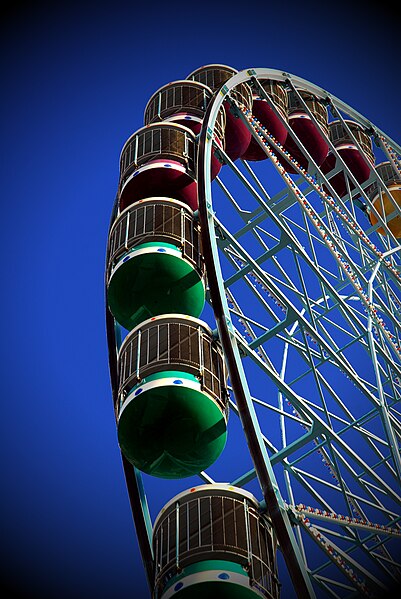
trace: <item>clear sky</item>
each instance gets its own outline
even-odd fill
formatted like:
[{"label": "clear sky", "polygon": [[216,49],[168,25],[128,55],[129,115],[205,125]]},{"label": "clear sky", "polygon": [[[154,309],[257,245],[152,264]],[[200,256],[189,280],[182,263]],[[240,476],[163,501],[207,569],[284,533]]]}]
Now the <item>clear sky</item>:
[{"label": "clear sky", "polygon": [[143,111],[151,94],[167,82],[184,78],[197,67],[210,63],[223,63],[237,68],[266,67],[281,69],[318,84],[355,108],[397,141],[401,141],[399,57],[400,44],[395,15],[389,2],[367,9],[346,2],[316,3],[265,1],[262,9],[257,3],[199,2],[136,3],[116,0],[96,3],[1,3],[1,93],[2,149],[1,164],[2,232],[0,239],[2,261],[1,324],[1,489],[0,498],[1,542],[0,579],[6,598],[77,599],[145,599],[147,595],[117,443],[109,381],[104,314],[104,267],[107,229],[118,180],[118,159],[124,141],[143,124]]}]

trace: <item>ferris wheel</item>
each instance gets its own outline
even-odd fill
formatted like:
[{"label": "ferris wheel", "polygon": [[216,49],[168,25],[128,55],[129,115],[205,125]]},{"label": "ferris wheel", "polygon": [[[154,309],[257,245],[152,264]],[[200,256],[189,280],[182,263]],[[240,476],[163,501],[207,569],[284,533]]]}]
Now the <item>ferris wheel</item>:
[{"label": "ferris wheel", "polygon": [[[298,597],[329,597],[382,596],[401,579],[401,461],[400,454],[401,340],[401,147],[371,122],[329,92],[299,77],[271,69],[251,69],[239,72],[224,65],[208,65],[155,91],[145,110],[145,126],[130,137],[121,152],[119,188],[110,226],[106,272],[107,304],[106,313],[112,386],[120,446],[141,551],[153,598],[204,596],[250,598],[279,598],[281,581],[276,556],[281,554]],[[167,503],[152,524],[142,473],[161,478],[183,480],[183,490]],[[205,301],[212,307],[216,325],[201,320]]]}]

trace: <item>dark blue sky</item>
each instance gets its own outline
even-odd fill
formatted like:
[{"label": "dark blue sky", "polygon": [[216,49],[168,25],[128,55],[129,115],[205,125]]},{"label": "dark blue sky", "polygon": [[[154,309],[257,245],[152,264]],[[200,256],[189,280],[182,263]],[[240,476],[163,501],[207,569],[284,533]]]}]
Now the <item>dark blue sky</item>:
[{"label": "dark blue sky", "polygon": [[[1,60],[2,186],[1,401],[1,580],[5,597],[53,599],[141,599],[147,596],[116,438],[109,381],[104,316],[104,261],[108,225],[118,179],[118,159],[123,143],[143,122],[143,112],[150,95],[166,82],[184,78],[203,63],[224,63],[236,68],[267,67],[285,70],[323,87],[352,106],[396,140],[401,140],[399,64],[399,37],[390,5],[381,3],[386,9],[350,9],[347,3],[311,4],[274,2],[233,4],[205,1],[195,4],[175,2],[135,4],[119,1],[88,4],[2,3]],[[173,485],[167,485],[160,496],[171,497]]]}]

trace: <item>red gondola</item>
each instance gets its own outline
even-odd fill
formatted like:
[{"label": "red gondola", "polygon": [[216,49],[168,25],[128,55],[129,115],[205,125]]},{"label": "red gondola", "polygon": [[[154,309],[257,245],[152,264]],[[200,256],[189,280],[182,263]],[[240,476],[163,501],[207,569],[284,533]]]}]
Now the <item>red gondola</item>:
[{"label": "red gondola", "polygon": [[[340,120],[334,120],[329,125],[329,135],[332,142],[340,156],[356,179],[360,184],[364,183],[369,178],[371,169],[366,160],[366,157],[373,166],[374,162],[374,156],[370,137],[358,123],[350,120],[345,121],[349,129],[361,147],[364,152],[365,157],[361,153],[357,147],[354,140],[347,131]],[[343,198],[348,192],[347,184],[343,171],[336,173],[330,180],[330,183],[338,195]],[[337,165],[337,158],[331,151],[321,167],[322,173],[327,174]],[[353,183],[349,181],[350,190],[352,191],[355,187]]]},{"label": "red gondola", "polygon": [[[302,90],[298,90],[300,95],[320,126],[320,128],[314,123],[297,96],[297,94],[292,90],[288,92],[288,111],[290,127],[318,166],[322,164],[328,153],[329,147],[326,138],[328,133],[327,114],[327,109],[321,100],[308,92]],[[307,158],[289,133],[283,148],[300,164],[298,165],[307,170],[309,166]],[[288,172],[294,174],[297,172],[291,162],[281,158],[282,163]]]},{"label": "red gondola", "polygon": [[[266,93],[270,97],[281,117],[281,119],[267,101],[259,95],[254,94],[253,99],[252,113],[256,118],[273,136],[280,144],[284,144],[287,138],[287,128],[282,121],[288,122],[288,106],[287,95],[282,84],[273,80],[264,80],[260,82]],[[259,161],[267,158],[266,152],[260,147],[256,140],[252,136],[249,146],[241,158],[251,161]]]},{"label": "red gondola", "polygon": [[[247,149],[251,140],[251,132],[245,123],[231,111],[229,102],[225,101],[223,105],[226,113],[225,150],[228,156],[234,161],[242,156]],[[187,79],[200,82],[206,85],[214,92],[220,89],[224,83],[238,72],[237,70],[224,65],[212,64],[200,68],[190,74]],[[252,92],[250,87],[247,83],[242,83],[230,92],[232,98],[240,105],[250,110],[252,109]]]},{"label": "red gondola", "polygon": [[197,184],[195,176],[196,162],[196,148],[195,135],[190,129],[178,124],[164,122],[146,126],[139,130],[130,137],[123,148],[120,161],[120,210],[141,199],[152,196],[167,196],[184,202],[194,210],[197,210]]}]

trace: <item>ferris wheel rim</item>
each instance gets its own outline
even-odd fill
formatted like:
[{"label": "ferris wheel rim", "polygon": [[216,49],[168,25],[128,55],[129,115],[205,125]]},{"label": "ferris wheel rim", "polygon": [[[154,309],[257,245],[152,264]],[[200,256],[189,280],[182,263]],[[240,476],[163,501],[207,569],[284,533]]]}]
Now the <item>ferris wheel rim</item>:
[{"label": "ferris wheel rim", "polygon": [[[211,189],[211,181],[209,164],[211,157],[214,125],[219,111],[232,90],[240,83],[245,83],[255,77],[259,79],[266,79],[271,78],[297,86],[315,95],[319,98],[332,102],[335,108],[345,112],[368,130],[370,135],[375,135],[383,136],[401,154],[400,146],[358,112],[322,88],[303,79],[274,69],[247,69],[236,74],[230,79],[218,90],[209,106],[205,116],[199,142],[197,173],[199,200],[199,210],[202,227],[202,237],[204,241],[205,256],[209,278],[211,300],[224,351],[230,354],[231,339],[233,335],[231,318],[227,317],[230,311],[225,304],[226,300],[224,290],[221,284],[215,271],[216,264],[219,264],[218,251],[216,243],[211,244],[210,239],[214,234],[214,214]],[[380,265],[378,261],[376,272]],[[213,273],[212,278],[209,273]]]}]

